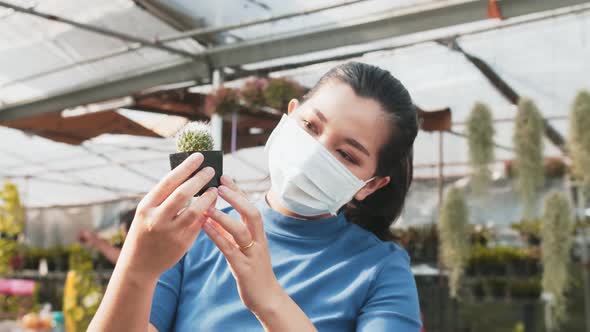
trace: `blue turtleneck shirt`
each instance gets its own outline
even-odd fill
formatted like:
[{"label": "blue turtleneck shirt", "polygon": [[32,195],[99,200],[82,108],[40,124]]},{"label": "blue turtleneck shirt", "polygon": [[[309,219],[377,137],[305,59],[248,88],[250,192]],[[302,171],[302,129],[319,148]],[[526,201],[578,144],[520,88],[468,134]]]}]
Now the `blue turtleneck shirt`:
[{"label": "blue turtleneck shirt", "polygon": [[[410,260],[405,250],[391,242],[383,242],[371,233],[348,221],[343,214],[320,220],[303,220],[284,215],[270,208],[263,198],[257,205],[262,215],[275,275],[283,288],[307,315],[319,331],[333,331],[410,332],[419,331],[421,326],[416,285],[410,269]],[[161,276],[156,287],[152,304],[150,321],[160,332],[171,331],[263,331],[262,326],[256,318],[244,305],[239,296],[235,280],[223,255],[205,233],[201,232],[192,247],[177,264]],[[239,222],[240,218],[235,209],[226,211]]]}]

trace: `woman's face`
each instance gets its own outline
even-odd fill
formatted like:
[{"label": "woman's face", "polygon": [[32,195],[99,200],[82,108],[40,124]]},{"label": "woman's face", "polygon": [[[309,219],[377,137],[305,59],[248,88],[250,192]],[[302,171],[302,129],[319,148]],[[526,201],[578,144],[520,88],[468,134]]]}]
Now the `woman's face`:
[{"label": "woman's face", "polygon": [[[298,121],[299,125],[315,138],[358,178],[366,181],[374,176],[378,163],[380,149],[387,141],[390,135],[390,121],[378,103],[374,100],[357,96],[351,87],[344,83],[335,81],[327,83],[320,87],[318,91],[302,104],[293,99],[289,105],[289,114]],[[361,200],[389,182],[389,177],[378,177],[364,187],[354,198]]]}]

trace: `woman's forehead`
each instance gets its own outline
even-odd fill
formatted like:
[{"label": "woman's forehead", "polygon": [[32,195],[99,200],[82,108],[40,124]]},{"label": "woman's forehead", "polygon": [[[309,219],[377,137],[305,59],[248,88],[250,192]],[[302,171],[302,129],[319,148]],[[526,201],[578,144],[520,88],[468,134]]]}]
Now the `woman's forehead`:
[{"label": "woman's forehead", "polygon": [[346,84],[342,83],[329,83],[322,87],[310,98],[306,104],[305,111],[309,113],[319,113],[326,118],[326,123],[329,128],[342,136],[349,136],[365,144],[375,146],[376,150],[385,142],[390,133],[389,121],[380,104],[376,101],[369,98],[361,97],[357,96],[352,88]]}]

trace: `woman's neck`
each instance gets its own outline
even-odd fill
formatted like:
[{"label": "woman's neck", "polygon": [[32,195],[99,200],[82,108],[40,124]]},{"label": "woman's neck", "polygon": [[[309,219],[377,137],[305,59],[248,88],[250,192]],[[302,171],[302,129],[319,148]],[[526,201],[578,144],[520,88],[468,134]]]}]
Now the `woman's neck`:
[{"label": "woman's neck", "polygon": [[277,194],[270,190],[266,196],[266,200],[269,206],[274,210],[282,214],[292,217],[300,219],[312,220],[316,220],[329,218],[332,216],[329,214],[324,214],[316,216],[312,216],[310,217],[297,214],[289,210],[282,205],[279,199]]}]

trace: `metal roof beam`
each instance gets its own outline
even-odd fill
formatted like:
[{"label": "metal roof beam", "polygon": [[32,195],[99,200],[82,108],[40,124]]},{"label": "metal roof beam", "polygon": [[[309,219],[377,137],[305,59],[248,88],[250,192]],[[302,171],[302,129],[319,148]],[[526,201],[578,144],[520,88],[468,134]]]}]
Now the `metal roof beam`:
[{"label": "metal roof beam", "polygon": [[192,58],[196,57],[193,53],[165,45],[165,44],[155,41],[151,41],[147,39],[108,29],[97,26],[79,22],[55,15],[38,11],[33,8],[27,8],[10,4],[0,0],[0,7],[8,8],[18,12],[42,18],[47,20],[65,24],[84,30],[99,34],[101,35],[118,39],[128,42],[139,43],[145,46],[168,52],[174,54],[186,57]]},{"label": "metal roof beam", "polygon": [[[439,1],[426,5],[401,11],[396,10],[355,20],[351,20],[328,25],[310,30],[304,30],[217,47],[208,51],[213,67],[218,68],[224,66],[246,64],[284,57],[314,52],[352,45],[363,44],[385,39],[426,31],[485,20],[487,11],[487,1],[476,0],[456,1]],[[505,18],[509,18],[549,10],[588,3],[588,0],[564,0],[560,1],[546,0],[503,0],[501,3],[502,13]]]},{"label": "metal roof beam", "polygon": [[[317,28],[216,47],[201,53],[202,59],[178,64],[145,73],[127,75],[127,77],[30,102],[6,106],[0,110],[0,120],[4,120],[62,110],[62,109],[133,94],[141,90],[158,85],[209,77],[210,73],[206,66],[206,56],[214,68],[252,63],[301,54],[331,49],[339,47],[365,43],[440,28],[479,21],[486,19],[487,2],[478,0],[450,0],[436,2],[410,10],[391,12],[368,17],[361,20],[344,22]],[[588,3],[587,0],[503,0],[501,4],[502,13],[505,18]]]},{"label": "metal roof beam", "polygon": [[208,76],[209,70],[205,64],[192,61],[188,61],[146,72],[115,79],[48,97],[33,101],[10,106],[5,109],[0,109],[0,120],[4,121],[24,117],[32,116],[50,112],[60,111],[64,109],[88,104],[93,102],[132,95],[140,91],[159,85],[176,83],[182,81],[188,81],[196,78]]}]

